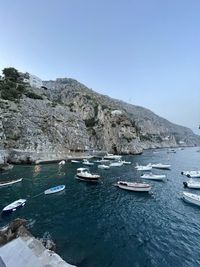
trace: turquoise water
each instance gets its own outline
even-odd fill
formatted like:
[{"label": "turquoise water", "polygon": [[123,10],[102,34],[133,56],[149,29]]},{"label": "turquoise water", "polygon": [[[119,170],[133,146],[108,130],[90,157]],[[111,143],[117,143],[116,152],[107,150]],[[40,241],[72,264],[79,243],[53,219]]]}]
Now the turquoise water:
[{"label": "turquoise water", "polygon": [[[60,169],[57,164],[40,165],[40,167],[30,166],[15,166],[12,171],[0,175],[1,180],[9,178],[13,179],[23,177],[23,182],[9,187],[0,188],[0,209],[18,198],[28,198],[25,208],[17,211],[8,217],[1,217],[0,226],[17,217],[24,217],[28,219],[31,232],[38,237],[42,237],[44,233],[48,232],[57,244],[57,252],[68,262],[83,267],[103,267],[162,266],[200,266],[200,260],[199,254],[200,248],[200,208],[183,202],[180,198],[180,194],[183,190],[183,181],[187,180],[179,172],[186,170],[200,169],[200,153],[196,152],[197,148],[187,148],[183,150],[178,150],[176,154],[167,154],[165,150],[158,150],[160,154],[154,154],[152,150],[147,151],[142,155],[125,157],[126,160],[131,161],[133,165],[127,165],[120,167],[114,167],[109,170],[98,170],[96,165],[90,169],[101,174],[102,178],[100,184],[89,184],[76,180],[74,176],[79,165],[68,163]],[[153,185],[152,194],[127,192],[112,185],[118,180],[139,181],[139,173],[134,168],[136,163],[168,163],[172,165],[172,169],[168,171],[155,170],[154,172],[167,174],[167,182],[147,182]],[[67,185],[65,191],[52,195],[39,194],[49,188],[61,184]],[[200,193],[194,189],[192,192]]]}]

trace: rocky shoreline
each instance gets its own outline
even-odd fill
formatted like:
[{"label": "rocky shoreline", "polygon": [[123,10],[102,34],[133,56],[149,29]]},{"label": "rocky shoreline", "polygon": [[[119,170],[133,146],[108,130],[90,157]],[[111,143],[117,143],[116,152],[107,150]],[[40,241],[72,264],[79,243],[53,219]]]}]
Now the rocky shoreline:
[{"label": "rocky shoreline", "polygon": [[[12,260],[13,262],[20,257],[21,267],[27,267],[27,256],[28,258],[28,266],[46,266],[53,267],[57,266],[64,267],[70,267],[74,266],[67,263],[57,254],[55,253],[56,245],[52,240],[47,237],[41,239],[37,239],[28,231],[26,226],[28,222],[24,219],[20,219],[18,218],[13,221],[7,226],[1,229],[0,230],[0,263],[5,264],[0,266],[8,266],[9,263],[11,267],[11,261],[8,256],[12,252]],[[19,251],[23,250],[22,255]],[[34,262],[37,261],[37,263]]]}]

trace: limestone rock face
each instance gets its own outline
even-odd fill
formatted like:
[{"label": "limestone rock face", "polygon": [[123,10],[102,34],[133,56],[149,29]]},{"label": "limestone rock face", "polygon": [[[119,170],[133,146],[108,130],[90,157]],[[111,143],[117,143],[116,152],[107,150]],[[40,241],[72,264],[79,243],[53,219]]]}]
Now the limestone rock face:
[{"label": "limestone rock face", "polygon": [[[32,88],[35,93],[41,95],[44,100],[36,99],[32,99],[25,96],[17,103],[0,99],[0,149],[8,150],[13,149],[17,151],[52,154],[53,153],[57,156],[60,154],[65,154],[71,151],[83,151],[87,149],[92,149],[105,150],[112,153],[129,154],[134,154],[141,153],[143,149],[152,148],[176,146],[182,145],[183,146],[190,145],[188,146],[200,145],[200,138],[187,128],[173,124],[150,111],[144,108],[128,104],[97,93],[73,79],[64,78],[53,81],[47,81],[43,83],[44,87],[40,89]],[[27,161],[28,156],[24,153],[20,161]],[[14,162],[20,162],[17,157]]]}]

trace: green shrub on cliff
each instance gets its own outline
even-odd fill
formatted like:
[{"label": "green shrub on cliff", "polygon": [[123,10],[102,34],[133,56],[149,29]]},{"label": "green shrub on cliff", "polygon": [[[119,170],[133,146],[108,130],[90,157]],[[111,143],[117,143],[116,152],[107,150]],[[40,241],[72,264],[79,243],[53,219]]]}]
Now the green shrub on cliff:
[{"label": "green shrub on cliff", "polygon": [[0,97],[3,99],[13,101],[18,100],[26,90],[25,85],[20,80],[20,75],[18,71],[14,68],[4,68],[2,72],[4,76],[0,83]]}]

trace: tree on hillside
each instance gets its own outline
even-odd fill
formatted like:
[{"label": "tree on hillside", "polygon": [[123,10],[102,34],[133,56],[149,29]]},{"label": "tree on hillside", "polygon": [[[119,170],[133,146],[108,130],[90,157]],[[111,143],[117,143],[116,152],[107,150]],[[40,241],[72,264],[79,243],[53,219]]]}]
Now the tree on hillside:
[{"label": "tree on hillside", "polygon": [[20,76],[18,70],[12,67],[7,67],[9,68],[4,68],[2,72],[4,76],[4,78],[10,80],[14,82],[18,82],[17,81]]}]

